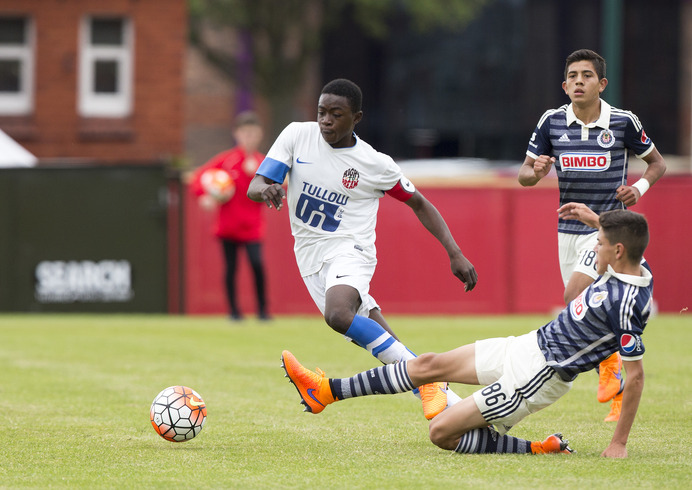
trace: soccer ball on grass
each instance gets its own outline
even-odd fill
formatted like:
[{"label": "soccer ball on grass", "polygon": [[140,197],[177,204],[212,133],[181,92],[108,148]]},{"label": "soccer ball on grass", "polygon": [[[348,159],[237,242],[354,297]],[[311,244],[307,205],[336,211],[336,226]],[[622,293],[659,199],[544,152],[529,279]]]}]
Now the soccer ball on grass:
[{"label": "soccer ball on grass", "polygon": [[197,392],[185,386],[172,386],[163,390],[155,397],[150,410],[150,421],[156,432],[166,440],[174,442],[181,442],[192,439],[201,432],[206,418],[207,412],[205,403]]}]

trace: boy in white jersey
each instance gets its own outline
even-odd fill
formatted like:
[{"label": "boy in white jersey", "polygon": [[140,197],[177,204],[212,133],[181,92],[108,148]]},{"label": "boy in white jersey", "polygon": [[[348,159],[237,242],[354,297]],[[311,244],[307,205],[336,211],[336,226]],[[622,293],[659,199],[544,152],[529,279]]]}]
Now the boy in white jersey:
[{"label": "boy in white jersey", "polygon": [[627,458],[626,444],[639,405],[644,383],[642,334],[649,318],[653,285],[650,271],[639,264],[649,239],[648,224],[643,216],[627,210],[614,210],[601,214],[596,250],[599,278],[566,307],[555,320],[523,336],[481,340],[441,354],[428,353],[411,360],[372,369],[349,378],[328,378],[319,369],[317,373],[305,369],[288,350],[282,353],[283,365],[287,375],[297,388],[304,404],[314,413],[320,413],[325,406],[336,401],[366,395],[399,393],[411,390],[416,385],[442,379],[461,383],[486,386],[460,402],[446,409],[432,420],[429,430],[430,440],[441,448],[462,453],[563,453],[572,451],[559,433],[550,436],[544,441],[530,441],[507,435],[510,428],[528,415],[548,406],[567,393],[578,374],[595,368],[603,359],[617,351],[621,353],[628,378],[624,391],[622,411],[611,441],[601,456],[616,458]]},{"label": "boy in white jersey", "polygon": [[[465,258],[437,209],[406,179],[391,157],[376,151],[354,133],[355,126],[362,118],[362,94],[359,87],[349,80],[337,79],[327,84],[323,89],[318,102],[317,122],[295,122],[286,127],[274,143],[258,170],[248,190],[249,198],[280,210],[286,197],[292,232],[295,239],[294,251],[301,275],[315,303],[331,328],[349,338],[386,364],[406,360],[415,357],[396,337],[382,315],[378,305],[369,293],[369,285],[376,266],[375,229],[379,199],[387,194],[407,204],[429,232],[439,240],[448,254],[452,271],[465,285],[465,291],[473,290],[477,281],[477,274],[472,264]],[[419,387],[425,416],[430,419],[445,408],[447,402],[446,383]],[[289,175],[287,197],[281,185]]]},{"label": "boy in white jersey", "polygon": [[[564,298],[566,305],[596,279],[594,247],[598,231],[593,226],[576,221],[579,216],[571,214],[575,203],[586,206],[598,215],[607,210],[620,209],[636,204],[643,194],[664,174],[666,167],[664,160],[644,131],[638,119],[633,113],[612,107],[599,97],[607,85],[605,60],[593,51],[581,48],[566,58],[563,88],[572,103],[546,112],[541,118],[529,143],[525,159],[519,171],[518,180],[522,186],[533,186],[546,176],[554,164],[557,172],[560,195],[558,214],[558,239],[560,268],[565,287]],[[597,397],[600,402],[613,401],[606,421],[617,421],[620,412],[622,383],[620,356],[615,354],[599,368],[600,376]],[[628,150],[647,163],[647,168],[641,179],[631,186],[627,186]]]}]

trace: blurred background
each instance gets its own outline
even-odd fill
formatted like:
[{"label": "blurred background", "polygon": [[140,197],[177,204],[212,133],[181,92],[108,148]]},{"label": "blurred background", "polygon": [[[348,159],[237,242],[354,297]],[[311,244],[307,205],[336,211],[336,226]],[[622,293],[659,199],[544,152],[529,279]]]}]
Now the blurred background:
[{"label": "blurred background", "polygon": [[[515,179],[532,132],[542,112],[569,102],[561,88],[565,56],[579,48],[595,49],[607,59],[609,84],[602,97],[611,104],[635,112],[668,164],[668,172],[633,210],[647,214],[653,233],[647,256],[656,276],[657,303],[662,311],[683,312],[690,306],[691,288],[685,282],[692,268],[690,219],[682,200],[692,191],[691,129],[692,89],[692,0],[585,0],[577,2],[547,0],[123,0],[0,0],[0,311],[91,311],[225,314],[220,251],[209,230],[213,216],[198,207],[185,177],[215,154],[232,147],[232,123],[238,112],[255,109],[267,129],[263,152],[290,120],[314,120],[319,89],[330,80],[341,76],[357,82],[364,92],[364,119],[356,129],[361,138],[401,162],[402,168],[443,214],[463,250],[479,271],[479,286],[470,294],[451,276],[445,254],[407,210],[383,198],[378,223],[379,266],[371,288],[386,312],[433,314],[547,312],[561,304],[562,290],[557,259],[556,214],[558,199],[555,177],[526,190]],[[271,310],[276,314],[317,313],[303,286],[293,256],[287,215],[270,211],[265,249]],[[253,303],[249,271],[241,269],[242,302]],[[645,164],[630,157],[630,183],[641,175]]]}]

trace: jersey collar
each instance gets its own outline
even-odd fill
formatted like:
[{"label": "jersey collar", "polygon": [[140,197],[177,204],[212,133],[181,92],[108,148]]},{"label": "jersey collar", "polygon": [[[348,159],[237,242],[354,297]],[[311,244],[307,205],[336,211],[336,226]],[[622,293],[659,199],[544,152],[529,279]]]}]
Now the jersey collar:
[{"label": "jersey collar", "polygon": [[625,283],[640,287],[647,287],[651,283],[652,275],[650,271],[641,265],[640,268],[641,276],[637,276],[626,274],[618,273],[614,271],[611,265],[607,265],[607,270],[603,275],[599,283],[605,283],[611,276]]},{"label": "jersey collar", "polygon": [[609,127],[611,111],[611,106],[602,99],[599,99],[601,105],[601,109],[599,119],[592,123],[585,124],[575,116],[572,102],[567,106],[566,115],[566,123],[568,127],[572,124],[576,122],[582,126],[588,128],[599,127],[607,130]]}]

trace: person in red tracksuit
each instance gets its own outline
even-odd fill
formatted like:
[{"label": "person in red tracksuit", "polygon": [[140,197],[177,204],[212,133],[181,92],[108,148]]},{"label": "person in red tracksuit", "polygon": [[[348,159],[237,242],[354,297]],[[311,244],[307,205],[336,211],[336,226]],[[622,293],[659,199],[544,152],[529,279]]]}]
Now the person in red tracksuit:
[{"label": "person in red tracksuit", "polygon": [[[249,184],[265,156],[257,151],[263,137],[263,129],[257,116],[251,112],[242,112],[235,120],[233,134],[236,146],[215,156],[195,171],[192,178],[191,189],[199,198],[200,205],[207,209],[216,209],[217,213],[213,231],[222,244],[226,267],[225,276],[225,286],[230,315],[233,320],[243,320],[243,314],[237,302],[236,277],[238,249],[244,246],[254,274],[257,302],[258,318],[262,320],[271,319],[267,309],[266,282],[262,254],[262,241],[265,231],[264,204],[252,201],[246,195]],[[229,174],[235,185],[235,191],[227,201],[214,197],[206,191],[202,183],[203,172],[213,168],[223,169]]]}]

